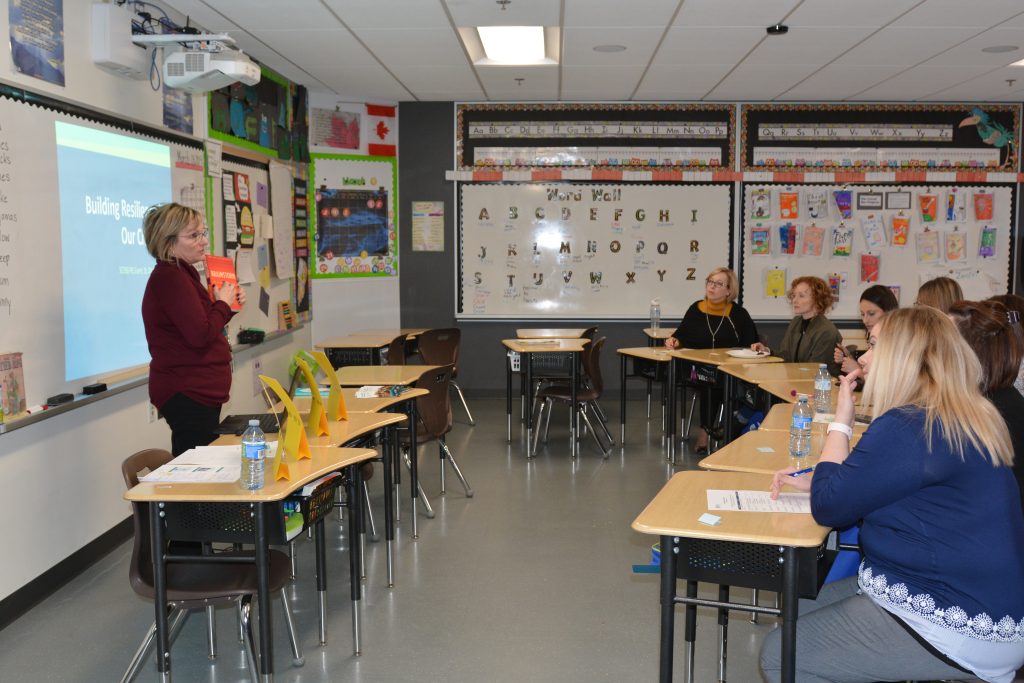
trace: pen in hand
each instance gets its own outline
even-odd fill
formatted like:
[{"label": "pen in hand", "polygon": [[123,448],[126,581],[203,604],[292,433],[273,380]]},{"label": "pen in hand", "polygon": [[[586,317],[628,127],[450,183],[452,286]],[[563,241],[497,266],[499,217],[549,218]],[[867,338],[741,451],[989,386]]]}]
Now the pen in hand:
[{"label": "pen in hand", "polygon": [[808,467],[791,473],[787,476],[794,477],[801,476],[801,475],[812,472],[814,471],[814,467]]}]

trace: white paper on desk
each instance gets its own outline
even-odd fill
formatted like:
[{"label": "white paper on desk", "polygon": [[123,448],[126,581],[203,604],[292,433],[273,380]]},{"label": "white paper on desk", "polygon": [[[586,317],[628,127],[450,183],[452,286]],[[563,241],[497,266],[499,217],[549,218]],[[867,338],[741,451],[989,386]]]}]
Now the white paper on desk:
[{"label": "white paper on desk", "polygon": [[735,490],[707,490],[707,502],[709,510],[798,513],[811,513],[809,493],[781,493],[777,500],[772,500],[768,491]]},{"label": "white paper on desk", "polygon": [[553,339],[528,339],[526,340],[519,340],[519,344],[520,343],[524,345],[558,345],[560,341]]},{"label": "white paper on desk", "polygon": [[[240,445],[228,446],[204,446],[188,450],[169,462],[139,479],[144,482],[185,483],[229,483],[239,480],[241,470]],[[272,454],[278,445],[276,441],[267,441],[267,453]]]},{"label": "white paper on desk", "polygon": [[[816,412],[813,418],[813,422],[829,424],[835,421],[835,415],[831,413],[824,413]],[[855,421],[855,426],[867,426],[868,423],[859,421]]]},{"label": "white paper on desk", "polygon": [[379,396],[379,391],[384,387],[381,385],[366,385],[357,389],[355,393],[355,398],[375,398]]}]

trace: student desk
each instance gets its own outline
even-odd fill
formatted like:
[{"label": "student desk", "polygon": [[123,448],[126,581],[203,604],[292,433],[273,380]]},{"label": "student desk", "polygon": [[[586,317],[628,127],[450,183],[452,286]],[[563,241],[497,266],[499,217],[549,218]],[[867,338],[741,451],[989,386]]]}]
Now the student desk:
[{"label": "student desk", "polygon": [[432,328],[391,328],[387,329],[379,329],[361,330],[352,334],[355,336],[388,336],[392,340],[399,335],[403,335],[410,339],[414,339]]},{"label": "student desk", "polygon": [[[354,387],[342,387],[341,391],[345,406],[348,413],[380,413],[414,398],[428,394],[428,390],[408,387],[398,396],[389,396],[366,398],[357,398],[355,393],[359,390]],[[307,396],[296,396],[291,399],[299,411],[304,414],[308,414],[312,399]],[[278,402],[270,409],[275,412],[280,412],[282,403]],[[325,405],[328,394],[322,394]]]},{"label": "student desk", "polygon": [[[647,417],[650,418],[651,391],[652,379],[636,373],[635,364],[638,359],[656,364],[656,375],[662,375],[661,369],[672,360],[668,349],[649,346],[643,347],[633,347],[616,349],[620,359],[620,401],[621,443],[625,444],[626,398],[627,370],[627,361],[632,358],[634,362],[634,372],[633,377],[641,377],[647,381]],[[667,413],[663,408],[663,435],[668,433]],[[664,405],[667,386],[662,381],[662,399]]]},{"label": "student desk", "polygon": [[[524,412],[527,429],[527,457],[531,457],[533,420],[532,392],[532,365],[534,355],[556,353],[571,354],[570,368],[571,398],[572,409],[571,430],[572,457],[576,457],[578,450],[577,436],[579,431],[577,404],[578,370],[580,362],[580,355],[589,341],[588,339],[545,338],[547,339],[506,339],[501,341],[507,350],[520,354],[525,379],[521,384],[521,393],[526,404]],[[506,353],[506,380],[507,440],[511,442],[512,370],[511,357]],[[530,398],[527,402],[527,393]]]},{"label": "student desk", "polygon": [[[767,431],[784,432],[788,436],[791,424],[793,404],[787,403],[777,403],[771,407],[761,424],[758,431]],[[825,435],[828,423],[822,422],[812,422],[812,433]],[[864,433],[869,425],[856,421],[853,428],[855,440]],[[833,396],[836,397],[837,392],[833,391]],[[832,402],[835,403],[837,399]]]},{"label": "student desk", "polygon": [[335,368],[352,365],[381,365],[381,350],[387,347],[397,334],[389,336],[385,333],[358,333],[341,336],[332,337],[319,342],[314,345],[316,349],[324,351]]},{"label": "student desk", "polygon": [[[672,360],[669,366],[669,384],[670,390],[668,395],[669,433],[669,457],[674,462],[675,455],[675,432],[677,425],[675,415],[675,404],[677,371],[680,361],[692,365],[708,366],[716,369],[727,364],[762,364],[783,362],[781,358],[768,355],[757,358],[737,358],[726,353],[731,349],[722,348],[718,349],[677,349],[670,352]],[[732,421],[731,414],[723,415],[726,442],[732,439]],[[724,395],[726,399],[730,394],[732,379],[731,375],[720,375],[719,379],[723,382]]]},{"label": "student desk", "polygon": [[[768,490],[771,479],[768,475],[737,472],[686,471],[675,474],[633,522],[631,527],[638,532],[660,536],[661,552],[660,610],[661,624],[659,680],[664,683],[672,682],[675,605],[686,604],[685,639],[687,645],[688,681],[694,681],[694,643],[697,605],[782,616],[782,681],[795,681],[796,631],[799,596],[815,597],[835,554],[822,548],[830,529],[820,526],[807,514],[716,511],[721,520],[720,525],[708,526],[696,521],[707,510],[706,491],[710,489]],[[782,609],[728,602],[728,585],[780,591]],[[720,584],[719,601],[697,598],[697,581]],[[686,597],[677,596],[676,578],[686,579]]]},{"label": "student desk", "polygon": [[[784,430],[761,429],[743,434],[699,462],[701,468],[709,470],[743,472],[773,475],[777,471],[790,466],[789,449],[789,426]],[[815,423],[812,432],[811,449],[807,461],[807,466],[815,466],[819,460],[826,436],[824,423]],[[851,437],[851,447],[858,442],[863,430]],[[778,406],[784,409],[789,406]]]},{"label": "student desk", "polygon": [[[347,445],[360,438],[372,435],[378,430],[384,429],[385,435],[382,445],[382,465],[384,483],[385,511],[385,529],[388,585],[393,587],[393,549],[395,518],[394,514],[396,503],[393,496],[398,478],[399,459],[397,455],[397,441],[394,437],[394,428],[407,419],[406,415],[395,413],[352,413],[347,420],[335,421],[328,421],[328,435],[308,436],[310,447],[335,447]],[[233,445],[241,443],[242,435],[221,435],[212,445]],[[270,435],[271,439],[281,435]]]},{"label": "student desk", "polygon": [[654,328],[647,327],[642,329],[648,340],[648,346],[664,346],[664,340],[673,335],[675,328],[668,328],[664,327]]},{"label": "student desk", "polygon": [[[780,401],[792,404],[797,402],[798,394],[807,394],[809,400],[813,399],[814,389],[813,379],[801,380],[784,380],[766,380],[758,383],[758,388],[767,394],[772,402]],[[832,391],[834,397],[836,392]]]},{"label": "student desk", "polygon": [[819,367],[817,363],[783,363],[744,363],[723,365],[720,370],[725,375],[730,389],[725,395],[726,414],[731,414],[738,403],[744,402],[753,407],[761,405],[766,413],[772,402],[770,398],[762,398],[763,392],[758,391],[758,385],[764,381],[788,380],[797,381],[811,380],[812,384]]},{"label": "student desk", "polygon": [[[361,599],[359,529],[361,524],[362,492],[359,464],[375,457],[375,450],[359,448],[331,448],[317,447],[312,449],[312,458],[290,463],[292,478],[288,480],[270,481],[270,475],[263,489],[252,491],[242,489],[237,482],[211,484],[140,483],[124,494],[125,500],[148,504],[155,590],[156,641],[155,652],[165,654],[156,658],[162,680],[170,680],[171,669],[166,588],[165,522],[164,511],[167,503],[217,504],[226,503],[251,505],[254,511],[254,562],[257,567],[259,626],[258,670],[262,680],[271,680],[273,672],[272,612],[270,608],[268,546],[268,513],[276,504],[315,479],[332,472],[348,470],[348,499],[353,502],[349,517],[351,590],[354,650],[357,655],[360,651],[359,603]],[[323,524],[317,526],[317,585],[321,593],[326,587],[326,577],[323,571],[324,539]],[[213,529],[211,536],[215,538],[220,529]]]},{"label": "student desk", "polygon": [[[377,366],[354,366],[341,367],[337,371],[339,383],[344,387],[358,387],[366,385],[409,385],[415,383],[423,374],[441,366],[431,365],[399,365]],[[418,538],[418,518],[417,514],[418,488],[418,458],[410,457],[412,523],[413,539]],[[415,401],[407,401],[410,418],[409,423],[410,443],[416,444],[417,428],[415,416]],[[399,458],[396,454],[395,461],[396,479],[400,467]]]},{"label": "student desk", "polygon": [[516,333],[518,339],[580,339],[589,328],[517,328]]}]

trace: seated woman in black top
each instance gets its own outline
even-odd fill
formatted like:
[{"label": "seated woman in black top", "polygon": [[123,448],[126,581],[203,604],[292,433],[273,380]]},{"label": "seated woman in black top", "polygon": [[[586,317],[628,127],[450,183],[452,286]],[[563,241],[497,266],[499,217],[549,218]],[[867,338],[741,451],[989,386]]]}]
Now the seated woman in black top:
[{"label": "seated woman in black top", "polygon": [[[739,292],[737,276],[731,269],[719,267],[712,270],[705,281],[705,299],[692,303],[674,334],[665,340],[665,346],[670,349],[681,348],[693,349],[747,347],[759,340],[756,327],[748,312],[733,301]],[[701,393],[701,429],[694,446],[697,453],[706,452],[708,441],[708,429],[714,422],[713,407],[721,402],[721,393],[716,387],[710,391],[705,387]]]},{"label": "seated woman in black top", "polygon": [[[864,290],[860,296],[859,307],[860,316],[866,332],[865,339],[869,341],[872,335],[872,330],[885,313],[898,308],[898,303],[892,291],[884,285],[874,285]],[[859,360],[864,352],[857,351],[852,348],[837,345],[834,354],[834,362],[841,364],[841,374],[848,374],[861,367]]]}]

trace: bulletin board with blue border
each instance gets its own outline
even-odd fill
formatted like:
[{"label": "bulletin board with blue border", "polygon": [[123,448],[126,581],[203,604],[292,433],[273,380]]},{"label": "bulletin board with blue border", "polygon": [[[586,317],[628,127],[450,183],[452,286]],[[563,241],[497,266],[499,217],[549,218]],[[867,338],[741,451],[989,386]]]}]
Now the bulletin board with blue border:
[{"label": "bulletin board with blue border", "polygon": [[398,276],[397,191],[397,163],[394,157],[312,154],[310,168],[310,228],[315,249],[310,270],[313,278],[381,277]]}]

